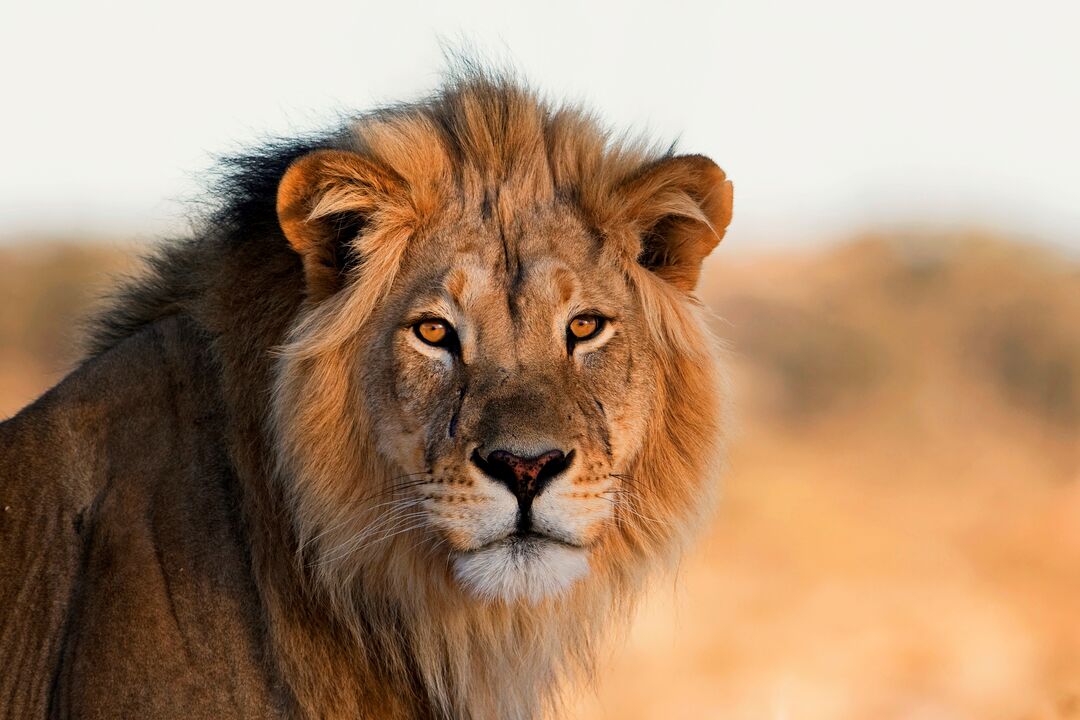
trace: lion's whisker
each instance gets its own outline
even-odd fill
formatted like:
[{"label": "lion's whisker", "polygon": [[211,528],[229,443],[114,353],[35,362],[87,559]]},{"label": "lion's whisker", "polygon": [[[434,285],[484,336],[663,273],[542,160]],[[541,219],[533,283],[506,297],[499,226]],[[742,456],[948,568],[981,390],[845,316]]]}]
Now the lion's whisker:
[{"label": "lion's whisker", "polygon": [[615,473],[611,473],[608,477],[618,478],[622,483],[634,488],[641,488],[637,481],[633,476]]},{"label": "lion's whisker", "polygon": [[334,548],[313,564],[317,565],[335,561],[340,559],[354,551],[356,546],[372,535],[388,527],[415,517],[426,514],[426,511],[414,512],[406,512],[416,504],[399,508],[383,517],[374,523],[366,527],[357,535]]},{"label": "lion's whisker", "polygon": [[424,511],[416,512],[409,512],[410,508],[401,508],[401,509],[385,516],[370,525],[365,527],[362,531],[352,538],[344,542],[332,551],[337,552],[358,544],[375,534],[409,519],[424,514]]},{"label": "lion's whisker", "polygon": [[658,519],[644,514],[631,507],[625,502],[619,502],[610,498],[601,498],[616,506],[616,508],[624,510],[642,519],[666,528],[670,525]]},{"label": "lion's whisker", "polygon": [[[407,489],[424,485],[430,482],[430,479],[424,478],[422,480],[400,483],[381,488],[378,490],[362,497],[356,501],[359,503],[382,497]],[[428,474],[426,473],[414,473],[409,475]],[[400,477],[409,477],[408,476],[398,476]]]},{"label": "lion's whisker", "polygon": [[348,554],[352,554],[361,550],[365,550],[375,545],[388,540],[398,535],[425,527],[428,522],[422,521],[403,528],[395,528],[391,531],[389,531],[382,536],[365,544],[361,547],[353,549]]},{"label": "lion's whisker", "polygon": [[448,544],[448,540],[444,537],[437,540],[429,549],[427,554],[425,556],[425,560],[430,558],[438,549]]},{"label": "lion's whisker", "polygon": [[[355,520],[355,516],[348,515],[331,526],[325,528],[317,534],[305,540],[298,548],[298,552],[302,551],[307,547],[331,532],[338,529],[349,522]],[[372,510],[391,505],[395,506],[394,510],[404,509],[421,503],[423,499],[417,498],[406,498],[388,501],[367,509]]]},{"label": "lion's whisker", "polygon": [[[429,547],[427,552],[424,556],[424,560],[429,559],[434,550],[447,541],[445,538],[436,538],[436,542],[432,543]],[[435,536],[428,534],[423,536],[409,548],[408,552],[412,552],[425,543],[432,539]]]}]

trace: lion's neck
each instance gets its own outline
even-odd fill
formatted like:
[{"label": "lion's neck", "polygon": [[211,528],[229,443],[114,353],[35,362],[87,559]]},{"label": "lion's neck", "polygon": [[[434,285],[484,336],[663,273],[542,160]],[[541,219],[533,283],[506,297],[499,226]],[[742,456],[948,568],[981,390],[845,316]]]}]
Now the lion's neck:
[{"label": "lion's neck", "polygon": [[382,600],[360,603],[354,616],[341,619],[332,608],[296,587],[281,587],[280,574],[272,588],[262,583],[270,622],[270,634],[283,682],[299,717],[314,717],[408,720],[451,717],[466,720],[525,720],[540,717],[557,703],[560,694],[579,673],[588,671],[599,628],[585,619],[599,616],[589,602],[577,601],[577,609],[567,605],[512,610],[504,607],[452,607],[437,603],[422,607],[404,602],[393,606]]}]

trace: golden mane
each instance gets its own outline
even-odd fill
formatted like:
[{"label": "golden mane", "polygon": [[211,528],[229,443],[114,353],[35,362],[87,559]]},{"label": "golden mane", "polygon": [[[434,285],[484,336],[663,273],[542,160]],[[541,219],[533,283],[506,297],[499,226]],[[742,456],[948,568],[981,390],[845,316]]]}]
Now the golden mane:
[{"label": "golden mane", "polygon": [[[350,167],[333,167],[335,182],[307,214],[307,220],[375,209],[357,251],[365,258],[344,291],[304,309],[278,356],[272,418],[279,455],[278,476],[288,496],[301,549],[299,557],[359,644],[378,647],[376,662],[414,671],[434,704],[449,717],[531,718],[536,704],[554,702],[567,681],[589,674],[603,630],[627,617],[647,575],[674,561],[712,507],[710,482],[703,493],[698,478],[719,476],[721,470],[724,382],[718,370],[716,349],[697,301],[638,263],[642,233],[651,220],[638,206],[650,202],[652,215],[683,217],[710,225],[700,203],[668,179],[627,196],[624,188],[666,155],[640,142],[616,142],[589,115],[575,108],[552,108],[528,90],[503,80],[481,77],[453,83],[435,99],[375,115],[350,126],[346,148],[383,166],[406,192],[396,195],[366,183],[349,183]],[[392,493],[395,479],[372,441],[372,422],[352,381],[365,336],[365,321],[393,285],[411,239],[446,208],[499,189],[502,211],[566,197],[603,241],[639,297],[660,370],[654,382],[659,411],[634,472],[636,494],[619,517],[622,531],[603,547],[604,564],[568,595],[529,608],[462,603],[461,591],[405,553],[418,540],[408,532],[360,552],[334,554],[357,523],[379,528],[379,508]],[[708,231],[721,234],[726,218]],[[358,507],[371,513],[354,520]]]}]

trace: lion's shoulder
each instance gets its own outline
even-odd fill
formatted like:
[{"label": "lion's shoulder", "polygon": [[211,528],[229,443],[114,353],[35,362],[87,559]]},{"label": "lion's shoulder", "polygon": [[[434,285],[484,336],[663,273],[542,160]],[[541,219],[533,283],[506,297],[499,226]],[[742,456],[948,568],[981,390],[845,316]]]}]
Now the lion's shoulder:
[{"label": "lion's shoulder", "polygon": [[[20,414],[0,425],[0,588],[0,717],[33,717],[66,705],[92,715],[94,708],[129,708],[134,715],[202,717],[230,706],[240,715],[265,710],[269,694],[259,664],[257,600],[242,539],[238,493],[223,445],[222,406],[203,338],[190,322],[173,317],[154,324],[90,361]],[[184,708],[173,707],[178,696],[189,699]],[[18,683],[19,677],[40,679],[33,683]]]}]

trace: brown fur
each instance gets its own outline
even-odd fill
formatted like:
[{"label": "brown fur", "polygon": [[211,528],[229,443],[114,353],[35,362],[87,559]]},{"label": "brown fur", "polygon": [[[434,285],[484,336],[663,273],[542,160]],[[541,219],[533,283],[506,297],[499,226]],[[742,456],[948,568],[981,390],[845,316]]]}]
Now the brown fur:
[{"label": "brown fur", "polygon": [[[41,716],[69,704],[88,716],[130,713],[145,717],[266,716],[381,718],[532,718],[552,706],[565,684],[588,670],[605,629],[628,611],[646,576],[674,560],[710,508],[722,457],[723,385],[693,289],[701,264],[730,220],[730,185],[712,161],[612,141],[586,114],[551,107],[512,83],[478,74],[452,82],[433,100],[362,117],[341,134],[294,158],[280,176],[276,200],[256,191],[244,201],[256,210],[220,213],[201,239],[170,251],[107,319],[87,366],[0,429],[0,499],[18,509],[0,519],[0,668],[0,708],[7,717]],[[554,444],[576,451],[574,462],[537,500],[536,517],[589,572],[574,581],[549,587],[542,572],[534,596],[476,595],[454,567],[486,546],[485,526],[506,509],[507,494],[469,464],[471,448],[532,448]],[[418,345],[407,328],[411,317],[433,308],[462,330],[460,359]],[[613,320],[596,344],[572,351],[560,334],[573,313],[601,311]],[[279,228],[264,211],[275,206]]]}]

